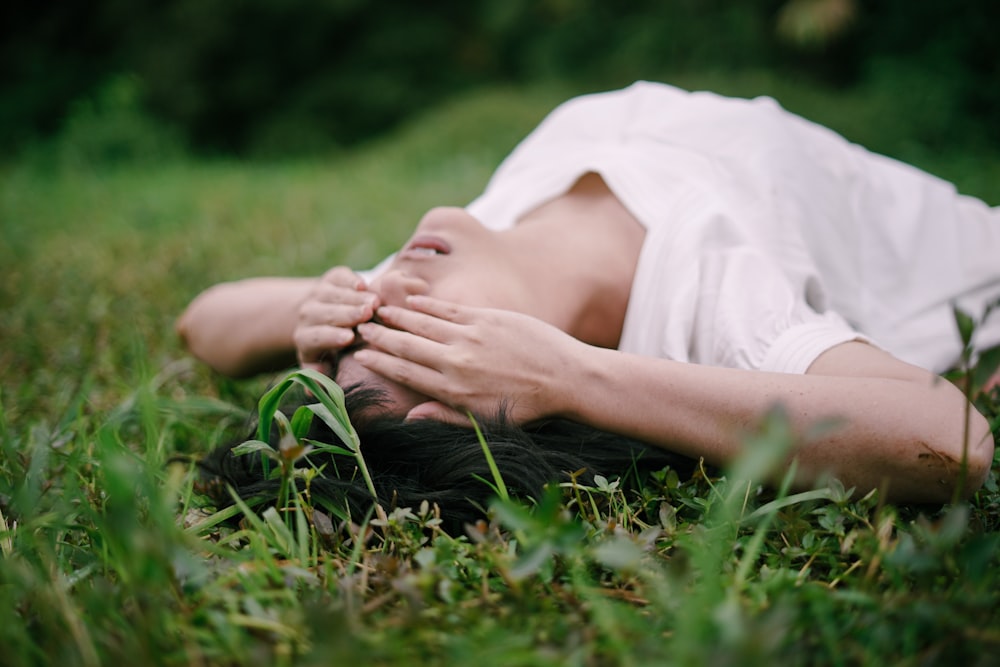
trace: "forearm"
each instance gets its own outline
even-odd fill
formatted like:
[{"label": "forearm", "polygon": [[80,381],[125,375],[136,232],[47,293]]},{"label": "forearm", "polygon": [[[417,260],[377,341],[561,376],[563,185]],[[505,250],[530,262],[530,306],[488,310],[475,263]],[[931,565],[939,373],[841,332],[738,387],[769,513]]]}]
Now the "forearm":
[{"label": "forearm", "polygon": [[966,424],[967,402],[949,382],[933,382],[933,375],[922,373],[900,377],[868,377],[813,374],[800,375],[726,369],[630,356],[615,351],[590,348],[576,367],[579,375],[569,384],[566,416],[606,430],[626,434],[714,464],[725,464],[739,453],[744,437],[775,404],[782,404],[795,432],[801,435],[823,420],[836,420],[837,425],[816,438],[796,445],[801,484],[807,484],[827,471],[862,492],[887,485],[893,499],[914,502],[949,501],[957,481],[967,435],[968,489],[978,489],[989,469],[994,449],[986,421],[972,408]]},{"label": "forearm", "polygon": [[276,278],[254,278],[215,285],[197,296],[178,319],[176,329],[191,353],[221,373],[235,377],[243,377],[293,364],[296,358],[293,336],[300,306],[316,283],[316,278]]},{"label": "forearm", "polygon": [[[409,309],[389,306],[379,309],[382,324],[368,323],[358,331],[370,348],[357,352],[354,359],[371,371],[435,400],[407,408],[409,418],[463,419],[466,410],[485,414],[502,402],[517,423],[556,415],[632,437],[720,465],[737,457],[747,437],[771,408],[781,403],[798,437],[793,455],[799,460],[800,484],[808,484],[827,471],[861,492],[886,485],[893,499],[915,502],[948,501],[962,478],[962,461],[967,463],[966,493],[979,487],[989,472],[994,448],[987,422],[955,387],[862,341],[837,345],[817,357],[805,375],[718,368],[626,354],[615,350],[590,346],[533,317],[507,311],[469,307],[415,295],[408,300]],[[812,426],[834,419],[838,425],[814,438],[804,438]]]}]

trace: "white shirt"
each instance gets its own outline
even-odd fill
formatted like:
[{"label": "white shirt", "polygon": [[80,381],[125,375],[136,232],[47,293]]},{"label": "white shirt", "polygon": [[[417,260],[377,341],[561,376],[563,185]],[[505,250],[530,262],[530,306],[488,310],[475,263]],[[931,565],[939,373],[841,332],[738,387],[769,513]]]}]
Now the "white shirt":
[{"label": "white shirt", "polygon": [[[489,228],[505,230],[538,206],[566,192],[585,172],[598,172],[615,195],[646,229],[619,348],[627,352],[709,365],[801,373],[823,352],[836,344],[855,339],[869,340],[904,360],[940,372],[956,363],[961,350],[951,303],[977,316],[989,301],[1000,298],[1000,210],[956,193],[953,185],[904,164],[866,151],[829,130],[784,111],[772,98],[735,99],[639,81],[623,90],[574,98],[555,109],[501,164],[482,195],[466,208]],[[1000,343],[1000,312],[983,325],[975,342],[984,347]]]}]

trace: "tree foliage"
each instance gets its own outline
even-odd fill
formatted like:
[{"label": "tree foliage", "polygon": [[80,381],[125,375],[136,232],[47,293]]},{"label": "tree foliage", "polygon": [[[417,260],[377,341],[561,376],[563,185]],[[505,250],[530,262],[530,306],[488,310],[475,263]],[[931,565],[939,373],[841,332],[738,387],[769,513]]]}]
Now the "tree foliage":
[{"label": "tree foliage", "polygon": [[557,78],[590,87],[622,85],[637,78],[663,78],[689,71],[776,68],[845,87],[877,76],[927,88],[931,99],[949,99],[947,124],[980,126],[1000,135],[992,121],[1000,112],[1000,44],[992,32],[1000,22],[1000,5],[990,0],[957,0],[947,3],[871,0],[635,0],[625,3],[603,3],[596,0],[430,0],[418,4],[404,0],[233,0],[206,3],[199,0],[105,0],[41,4],[17,0],[0,7],[0,148],[12,148],[56,130],[72,115],[73,104],[125,74],[141,82],[143,106],[181,132],[191,145],[212,151],[266,153],[326,149],[368,138],[444,96],[478,84],[501,81],[525,82]]}]

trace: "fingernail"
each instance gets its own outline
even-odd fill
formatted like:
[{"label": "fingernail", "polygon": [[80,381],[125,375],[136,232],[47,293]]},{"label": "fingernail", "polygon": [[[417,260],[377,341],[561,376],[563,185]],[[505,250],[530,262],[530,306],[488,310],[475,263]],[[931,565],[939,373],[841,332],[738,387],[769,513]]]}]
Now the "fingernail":
[{"label": "fingernail", "polygon": [[362,349],[355,352],[354,355],[354,360],[362,365],[366,365],[371,359],[371,353],[367,350]]}]

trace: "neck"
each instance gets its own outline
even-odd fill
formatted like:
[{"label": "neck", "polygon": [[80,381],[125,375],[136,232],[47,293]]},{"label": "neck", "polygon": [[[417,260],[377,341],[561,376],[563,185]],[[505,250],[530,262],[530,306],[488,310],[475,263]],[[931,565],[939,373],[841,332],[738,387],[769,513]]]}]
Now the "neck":
[{"label": "neck", "polygon": [[568,192],[527,214],[507,235],[512,255],[519,264],[519,274],[525,281],[523,286],[525,297],[532,305],[526,310],[585,342],[605,347],[616,347],[619,341],[635,269],[645,233],[644,229],[611,192],[597,174],[589,173],[581,178]]}]

